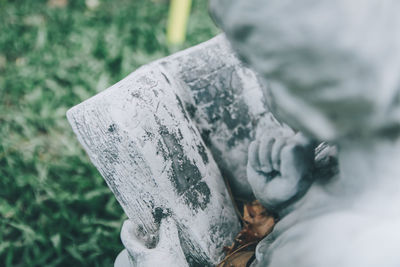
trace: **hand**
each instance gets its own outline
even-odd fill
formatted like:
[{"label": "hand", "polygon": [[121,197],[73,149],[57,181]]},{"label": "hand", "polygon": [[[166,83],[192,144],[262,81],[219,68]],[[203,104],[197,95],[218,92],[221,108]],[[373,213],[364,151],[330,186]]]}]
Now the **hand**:
[{"label": "hand", "polygon": [[257,140],[253,141],[250,145],[248,155],[247,175],[254,194],[259,201],[270,211],[277,212],[305,193],[311,183],[311,170],[314,160],[314,146],[313,142],[300,133],[295,134],[293,131],[287,128],[280,128],[275,130],[270,130]]},{"label": "hand", "polygon": [[175,221],[171,218],[167,218],[162,220],[160,225],[158,242],[155,248],[149,248],[145,245],[143,240],[136,237],[137,227],[131,220],[126,220],[123,225],[121,232],[121,239],[128,253],[124,252],[126,251],[121,252],[116,261],[114,266],[119,267],[138,266],[143,267],[166,266],[186,267],[188,266],[180,244],[177,227]]}]

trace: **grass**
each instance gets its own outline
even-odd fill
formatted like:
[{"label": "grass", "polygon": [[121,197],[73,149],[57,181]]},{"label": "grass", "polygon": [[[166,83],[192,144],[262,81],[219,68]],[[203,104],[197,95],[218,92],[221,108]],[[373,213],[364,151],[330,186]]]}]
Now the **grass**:
[{"label": "grass", "polygon": [[0,0],[0,266],[111,266],[116,256],[123,248],[119,238],[119,233],[122,222],[126,217],[102,179],[78,143],[65,118],[67,109],[115,83],[140,66],[177,50],[205,41],[216,34],[217,30],[208,16],[206,0],[194,1],[188,28],[188,40],[180,47],[170,47],[166,44],[165,29],[168,10],[168,1],[132,0],[25,0]]}]

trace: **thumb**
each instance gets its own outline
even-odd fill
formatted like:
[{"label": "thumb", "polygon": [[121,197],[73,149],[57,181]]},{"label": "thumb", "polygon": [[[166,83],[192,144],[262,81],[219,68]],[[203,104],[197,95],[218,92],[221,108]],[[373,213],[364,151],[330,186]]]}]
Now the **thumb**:
[{"label": "thumb", "polygon": [[124,246],[132,257],[138,257],[142,255],[147,253],[149,250],[146,246],[145,241],[144,239],[140,239],[138,236],[139,232],[138,230],[138,226],[130,220],[125,220],[122,227],[121,232],[121,240]]},{"label": "thumb", "polygon": [[175,221],[170,217],[162,219],[159,231],[159,241],[157,246],[158,252],[162,255],[163,262],[163,266],[189,267],[180,243],[178,228]]},{"label": "thumb", "polygon": [[165,249],[172,248],[180,247],[180,242],[179,238],[178,229],[175,221],[170,217],[169,217],[162,220],[161,223],[159,230],[159,239],[157,247]]}]

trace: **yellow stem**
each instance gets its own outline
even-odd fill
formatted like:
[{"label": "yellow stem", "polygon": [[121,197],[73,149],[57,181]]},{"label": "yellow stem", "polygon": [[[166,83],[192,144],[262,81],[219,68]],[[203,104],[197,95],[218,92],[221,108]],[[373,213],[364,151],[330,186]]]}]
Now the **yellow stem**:
[{"label": "yellow stem", "polygon": [[170,5],[168,22],[167,31],[167,39],[170,44],[180,44],[185,41],[187,24],[190,12],[191,6],[191,0],[171,0]]}]

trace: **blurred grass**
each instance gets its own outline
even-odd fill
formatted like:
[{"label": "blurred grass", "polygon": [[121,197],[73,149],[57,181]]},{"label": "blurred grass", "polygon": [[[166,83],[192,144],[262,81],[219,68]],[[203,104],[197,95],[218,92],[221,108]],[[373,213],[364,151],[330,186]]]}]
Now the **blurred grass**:
[{"label": "blurred grass", "polygon": [[19,0],[0,0],[0,266],[112,266],[113,261],[122,247],[119,237],[120,226],[125,217],[122,210],[78,143],[65,118],[65,112],[69,108],[120,80],[139,66],[183,48],[188,47],[211,38],[218,32],[208,16],[206,0],[194,1],[188,28],[187,40],[182,47],[169,47],[166,43],[165,30],[168,11],[168,1],[132,0]]}]

